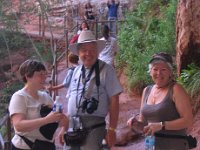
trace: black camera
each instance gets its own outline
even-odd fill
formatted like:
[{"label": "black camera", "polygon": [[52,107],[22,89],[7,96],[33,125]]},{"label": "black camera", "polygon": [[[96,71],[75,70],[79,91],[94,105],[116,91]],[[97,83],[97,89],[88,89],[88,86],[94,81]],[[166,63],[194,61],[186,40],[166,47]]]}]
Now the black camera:
[{"label": "black camera", "polygon": [[82,103],[82,111],[85,112],[85,110],[88,114],[92,114],[96,109],[97,111],[99,101],[92,97],[91,99],[85,99]]}]

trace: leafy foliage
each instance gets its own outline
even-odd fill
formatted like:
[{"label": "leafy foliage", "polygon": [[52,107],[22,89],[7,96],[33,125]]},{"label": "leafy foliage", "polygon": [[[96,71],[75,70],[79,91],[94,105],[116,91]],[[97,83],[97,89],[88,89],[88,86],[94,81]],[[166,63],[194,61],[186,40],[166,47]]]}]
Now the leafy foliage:
[{"label": "leafy foliage", "polygon": [[[52,62],[53,61],[53,57],[51,52],[50,54],[50,46],[48,46],[49,42],[46,46],[39,42],[34,42],[34,45],[37,50],[37,51],[44,61],[48,62]],[[32,56],[33,54],[35,58],[36,56],[39,60],[40,58],[38,56],[37,52],[36,54],[36,50],[34,51],[33,49],[32,53],[33,51]]]},{"label": "leafy foliage", "polygon": [[15,92],[23,87],[23,83],[19,81],[17,81],[13,83],[6,86],[1,92],[3,96],[2,95],[1,102],[4,103],[9,103],[9,102],[11,98],[11,97],[14,93]]},{"label": "leafy foliage", "polygon": [[0,134],[4,136],[6,135],[6,126],[5,125],[1,127],[0,128]]},{"label": "leafy foliage", "polygon": [[188,92],[193,97],[197,95],[200,91],[200,68],[196,66],[196,65],[192,63],[193,64],[188,65],[188,68],[183,70],[182,71],[180,77],[178,78],[178,82],[181,83]]},{"label": "leafy foliage", "polygon": [[147,72],[147,66],[150,59],[153,54],[161,51],[173,54],[175,53],[175,14],[176,10],[177,0],[170,0],[166,3],[165,1],[161,0],[151,0],[153,1],[145,0],[140,0],[135,10],[127,15],[126,18],[127,21],[122,25],[119,35],[120,51],[117,57],[117,65],[118,67],[126,65],[126,71],[128,78],[129,87],[139,87],[143,88],[147,84],[152,83]]},{"label": "leafy foliage", "polygon": [[7,110],[8,105],[10,101],[11,97],[13,94],[13,93],[22,88],[23,84],[22,82],[18,81],[14,82],[11,83],[13,84],[8,84],[5,88],[1,90],[0,94],[1,96],[0,111],[0,117],[2,117],[1,115],[5,114]]},{"label": "leafy foliage", "polygon": [[10,53],[15,52],[17,51],[15,50],[22,49],[30,47],[30,41],[25,37],[18,32],[13,32],[6,30],[0,30],[0,58],[3,58],[7,56],[8,54],[7,50],[9,49]]},{"label": "leafy foliage", "polygon": [[1,27],[2,25],[7,27],[7,29],[14,31],[18,31],[19,28],[18,28],[16,16],[17,16],[15,12],[14,14],[12,10],[11,12],[12,8],[12,1],[10,0],[1,0],[0,3],[0,19]]},{"label": "leafy foliage", "polygon": [[5,42],[7,42],[9,46],[10,49],[12,50],[16,49],[15,50],[20,48],[24,48],[28,47],[30,43],[27,39],[27,38],[22,35],[22,34],[18,32],[14,32],[6,30],[1,30],[0,33],[0,48],[4,48],[6,47]]}]

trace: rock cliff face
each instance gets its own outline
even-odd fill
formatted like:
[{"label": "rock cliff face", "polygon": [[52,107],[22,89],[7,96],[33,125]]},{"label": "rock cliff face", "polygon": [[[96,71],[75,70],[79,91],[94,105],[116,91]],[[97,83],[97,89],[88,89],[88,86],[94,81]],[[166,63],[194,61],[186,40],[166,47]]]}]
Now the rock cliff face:
[{"label": "rock cliff face", "polygon": [[[179,76],[180,74],[181,69],[183,69],[187,67],[187,65],[193,62],[198,66],[200,67],[200,15],[200,1],[198,0],[179,0],[179,2],[177,8],[176,29],[176,50],[177,72]],[[200,119],[200,111],[197,111],[197,112],[194,118],[194,122],[192,126],[189,130],[189,133],[197,138],[197,141],[200,141],[200,131],[199,127]],[[194,150],[199,150],[200,148],[198,145],[197,146]],[[197,100],[199,101],[200,98],[198,96]]]},{"label": "rock cliff face", "polygon": [[199,66],[200,66],[200,58],[199,60],[200,54],[200,1],[198,0],[179,0],[179,2],[177,8],[176,28],[176,37],[177,43],[176,48],[177,56],[176,54],[178,76],[179,74],[180,76],[180,70],[186,68],[189,63],[193,62]]}]

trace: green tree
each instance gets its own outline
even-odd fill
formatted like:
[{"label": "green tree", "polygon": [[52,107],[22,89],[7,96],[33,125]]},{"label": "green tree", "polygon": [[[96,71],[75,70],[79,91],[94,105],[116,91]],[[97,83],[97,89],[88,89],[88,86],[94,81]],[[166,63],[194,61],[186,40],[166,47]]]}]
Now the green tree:
[{"label": "green tree", "polygon": [[145,85],[151,83],[148,73],[148,63],[153,54],[162,51],[167,52],[171,54],[175,54],[175,46],[176,42],[175,37],[175,18],[177,2],[176,0],[170,0],[166,3],[162,0],[151,0],[153,1],[145,0],[140,0],[135,10],[127,14],[126,19],[127,20],[122,26],[119,34],[120,52],[117,58],[118,66],[126,66],[126,71],[128,78],[129,87],[133,89],[130,90],[142,91]]}]

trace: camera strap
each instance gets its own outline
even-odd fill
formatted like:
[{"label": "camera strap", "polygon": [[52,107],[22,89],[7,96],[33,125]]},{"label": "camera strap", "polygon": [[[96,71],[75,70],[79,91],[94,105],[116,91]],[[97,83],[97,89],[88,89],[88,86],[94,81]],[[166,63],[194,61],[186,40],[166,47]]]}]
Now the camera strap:
[{"label": "camera strap", "polygon": [[[83,96],[85,92],[85,88],[86,84],[90,79],[92,75],[94,68],[94,64],[90,70],[89,74],[88,75],[86,79],[85,70],[84,66],[82,66],[81,71],[81,73],[78,80],[77,90],[75,91],[77,91],[76,98],[76,107],[78,108],[77,111],[77,113],[80,107],[80,103]],[[78,90],[80,85],[81,79],[82,77],[83,88],[81,94],[81,96],[79,102],[78,101]]]},{"label": "camera strap", "polygon": [[104,61],[100,67],[99,68],[99,64],[97,60],[97,66],[95,68],[95,76],[90,82],[90,83],[88,87],[87,93],[85,93],[85,97],[88,98],[90,98],[92,93],[92,91],[96,80],[97,92],[98,96],[97,100],[99,101],[99,93],[100,79],[100,73],[103,68],[105,64]]},{"label": "camera strap", "polygon": [[[78,113],[78,111],[81,106],[81,103],[80,105],[82,97],[85,95],[85,90],[86,84],[90,79],[94,70],[96,63],[95,63],[90,70],[88,75],[87,76],[86,78],[86,71],[84,65],[83,65],[81,69],[81,73],[79,77],[77,88],[76,103],[76,107],[78,108],[77,111]],[[80,85],[81,79],[82,77],[83,90],[82,88],[81,96],[78,102],[78,90]]]},{"label": "camera strap", "polygon": [[[82,78],[83,88],[80,99],[79,100],[80,101],[76,103],[77,109],[78,107],[77,111],[78,113],[78,111],[81,107],[81,100],[83,96],[87,98],[89,98],[91,96],[95,81],[96,81],[97,90],[98,96],[98,101],[99,99],[99,94],[100,78],[100,73],[104,66],[105,66],[105,62],[102,62],[101,66],[99,68],[99,60],[97,60],[95,64],[92,67],[86,79],[85,76],[85,70],[84,65],[81,70],[82,72],[82,74],[80,74],[78,82],[77,91],[77,96],[76,100],[78,101],[77,99],[78,99],[78,91],[80,84],[81,80],[81,76]],[[86,83],[90,80],[91,77],[94,70],[95,70],[95,77],[92,79],[91,80],[89,85],[88,88],[87,92],[85,92]]]}]

